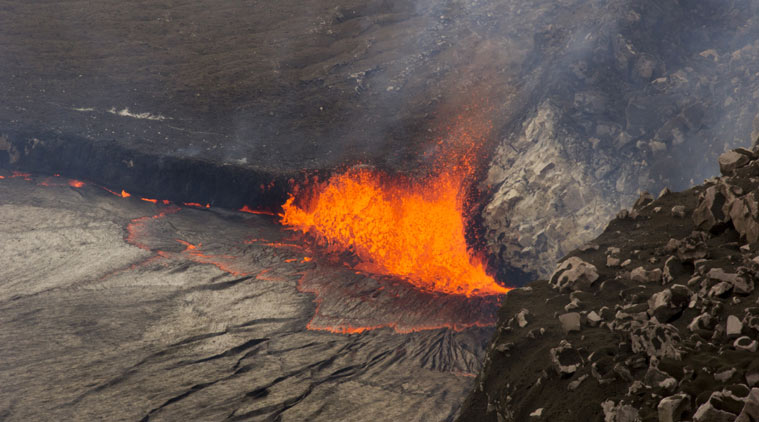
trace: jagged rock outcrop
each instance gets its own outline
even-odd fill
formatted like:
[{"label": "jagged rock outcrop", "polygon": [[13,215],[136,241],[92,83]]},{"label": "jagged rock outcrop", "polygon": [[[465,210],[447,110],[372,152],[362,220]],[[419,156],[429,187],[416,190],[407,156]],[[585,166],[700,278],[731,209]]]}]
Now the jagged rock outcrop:
[{"label": "jagged rock outcrop", "polygon": [[[536,40],[536,50],[553,53],[552,69],[528,69],[537,73],[524,77],[543,88],[534,93],[524,116],[504,130],[485,183],[497,187],[483,214],[491,253],[499,255],[506,264],[547,277],[556,260],[603,231],[604,223],[620,208],[632,206],[639,191],[657,192],[666,186],[683,189],[717,172],[717,157],[727,149],[741,146],[751,132],[752,140],[759,136],[759,117],[756,112],[759,85],[749,70],[759,58],[758,21],[737,19],[746,13],[756,13],[759,3],[751,1],[713,3],[677,2],[635,3],[611,1],[596,9],[593,24],[556,23]],[[751,151],[737,150],[719,158],[719,166],[728,173],[751,160]],[[756,210],[749,204],[736,203],[734,214],[756,219]],[[698,35],[685,35],[697,27],[702,29]],[[712,31],[724,25],[720,35]]]}]

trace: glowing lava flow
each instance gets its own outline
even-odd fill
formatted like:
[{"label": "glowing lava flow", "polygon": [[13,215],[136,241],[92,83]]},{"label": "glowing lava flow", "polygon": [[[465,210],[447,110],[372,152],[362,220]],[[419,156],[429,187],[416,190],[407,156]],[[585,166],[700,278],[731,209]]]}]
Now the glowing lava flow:
[{"label": "glowing lava flow", "polygon": [[[509,289],[498,284],[486,271],[483,260],[470,256],[465,237],[464,194],[466,183],[474,168],[468,160],[471,149],[461,154],[448,154],[443,164],[449,168],[422,182],[392,178],[379,171],[367,169],[352,169],[332,177],[325,183],[311,187],[298,204],[292,195],[283,206],[282,224],[314,235],[332,251],[353,251],[363,262],[356,269],[377,273],[403,277],[420,288],[450,294],[462,294],[467,296],[488,295],[506,293]],[[478,139],[460,131],[461,141],[467,145],[475,145]]]},{"label": "glowing lava flow", "polygon": [[257,210],[251,209],[248,205],[244,205],[243,207],[238,210],[238,211],[252,214],[263,215],[267,215],[274,216],[274,213],[269,211],[261,210]]}]

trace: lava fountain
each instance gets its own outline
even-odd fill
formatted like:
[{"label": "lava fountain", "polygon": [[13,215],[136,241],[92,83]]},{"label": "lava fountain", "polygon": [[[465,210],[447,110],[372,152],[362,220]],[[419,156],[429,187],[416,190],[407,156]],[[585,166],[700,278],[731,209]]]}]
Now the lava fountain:
[{"label": "lava fountain", "polygon": [[499,284],[487,272],[483,259],[473,254],[466,241],[465,197],[475,169],[474,159],[483,139],[473,134],[471,120],[460,118],[450,138],[436,142],[439,150],[435,173],[420,180],[368,168],[353,168],[300,190],[285,202],[281,219],[283,225],[312,235],[331,252],[352,252],[362,261],[355,268],[363,271],[400,277],[424,290],[470,296],[481,296],[507,293],[510,289]]}]

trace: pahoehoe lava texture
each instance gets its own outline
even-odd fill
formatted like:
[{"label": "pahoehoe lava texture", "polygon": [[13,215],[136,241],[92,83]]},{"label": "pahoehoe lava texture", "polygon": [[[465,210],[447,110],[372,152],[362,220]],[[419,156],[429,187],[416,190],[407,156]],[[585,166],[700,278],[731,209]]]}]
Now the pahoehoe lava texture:
[{"label": "pahoehoe lava texture", "polygon": [[[3,171],[0,186],[0,265],[3,269],[0,293],[0,380],[0,419],[8,421],[55,420],[397,420],[445,420],[453,417],[480,366],[492,328],[472,328],[461,331],[438,329],[399,334],[388,327],[351,335],[305,329],[311,321],[335,328],[341,323],[360,325],[369,316],[393,315],[410,323],[434,325],[441,322],[436,306],[466,313],[466,306],[429,295],[414,295],[387,284],[390,294],[350,298],[354,284],[380,285],[383,280],[361,282],[347,277],[343,267],[304,261],[303,250],[286,248],[287,239],[272,218],[216,209],[211,210],[155,205],[133,198],[120,198],[92,185],[74,188],[56,178],[12,177]],[[416,316],[401,316],[391,295],[402,294],[410,312],[421,310]],[[324,279],[310,286],[317,294],[303,292],[303,273],[312,273]],[[319,303],[328,308],[319,320]]]}]

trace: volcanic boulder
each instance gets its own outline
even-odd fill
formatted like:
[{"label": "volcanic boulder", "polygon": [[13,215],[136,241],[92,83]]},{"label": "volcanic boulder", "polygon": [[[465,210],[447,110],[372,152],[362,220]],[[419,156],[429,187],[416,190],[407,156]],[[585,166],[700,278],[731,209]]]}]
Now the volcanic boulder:
[{"label": "volcanic boulder", "polygon": [[722,294],[727,290],[732,289],[737,293],[744,295],[750,294],[754,289],[754,283],[753,279],[738,273],[727,273],[721,268],[711,268],[707,274],[710,279],[721,282],[714,286],[713,288],[719,286],[724,286],[725,290],[721,293],[717,293],[718,296]]},{"label": "volcanic boulder", "polygon": [[681,393],[675,395],[666,397],[661,400],[657,407],[659,422],[676,422],[681,421],[683,417],[690,411],[690,397],[686,394]]},{"label": "volcanic boulder", "polygon": [[749,243],[753,243],[759,240],[759,203],[758,192],[754,191],[742,197],[735,199],[730,203],[729,210],[729,215],[735,228]]},{"label": "volcanic boulder", "polygon": [[688,274],[687,270],[677,257],[671,256],[667,258],[664,264],[662,278],[664,283],[670,283],[674,281],[678,278],[687,274]]},{"label": "volcanic boulder", "polygon": [[551,277],[549,283],[561,292],[570,291],[581,291],[586,290],[594,284],[599,277],[597,269],[594,265],[584,261],[577,257],[570,257],[561,263]]},{"label": "volcanic boulder", "polygon": [[726,327],[725,332],[728,338],[735,338],[740,336],[743,326],[742,322],[738,318],[733,315],[728,315],[726,322]]},{"label": "volcanic boulder", "polygon": [[713,392],[710,396],[708,400],[697,409],[693,416],[694,422],[734,422],[738,414],[744,406],[746,398],[737,396],[733,391],[725,389],[725,390]]},{"label": "volcanic boulder", "polygon": [[738,338],[737,338],[733,344],[733,346],[737,349],[752,352],[756,352],[759,345],[756,340],[754,340],[747,336],[743,336]]},{"label": "volcanic boulder", "polygon": [[718,184],[708,187],[699,200],[699,204],[693,213],[692,217],[697,227],[704,230],[711,231],[718,230],[724,226],[729,220],[729,209],[728,202],[733,196],[728,191],[728,187],[723,182]]},{"label": "volcanic boulder", "polygon": [[581,327],[581,317],[579,313],[575,312],[570,312],[559,316],[559,320],[565,333],[576,331],[580,331]]},{"label": "volcanic boulder", "polygon": [[657,323],[654,321],[648,321],[641,324],[631,330],[629,335],[632,351],[636,353],[641,352],[646,354],[650,357],[679,359],[682,353],[679,349],[680,336],[676,327],[668,324]]},{"label": "volcanic boulder", "polygon": [[741,148],[733,150],[724,153],[719,156],[718,160],[720,171],[723,175],[734,175],[735,170],[748,164],[751,160],[755,158],[755,154],[748,150]]},{"label": "volcanic boulder", "polygon": [[685,286],[676,284],[651,296],[648,302],[649,309],[648,313],[659,321],[664,323],[668,322],[683,311],[688,305],[692,292]]},{"label": "volcanic boulder", "polygon": [[556,371],[563,376],[568,376],[573,374],[583,365],[583,361],[582,357],[577,350],[575,350],[569,342],[565,340],[562,340],[558,347],[550,349],[551,360]]}]

